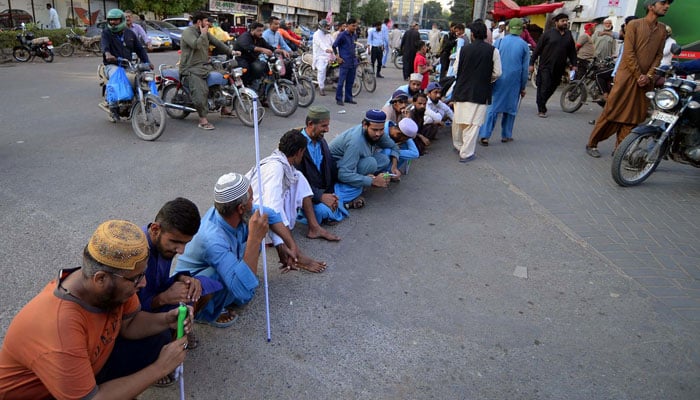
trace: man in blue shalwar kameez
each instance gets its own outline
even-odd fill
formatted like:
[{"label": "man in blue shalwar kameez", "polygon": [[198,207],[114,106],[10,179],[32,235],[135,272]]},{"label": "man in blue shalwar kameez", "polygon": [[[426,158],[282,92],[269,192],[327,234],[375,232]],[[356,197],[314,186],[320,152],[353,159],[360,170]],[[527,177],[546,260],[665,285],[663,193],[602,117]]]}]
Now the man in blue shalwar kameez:
[{"label": "man in blue shalwar kameez", "polygon": [[496,41],[494,45],[500,53],[502,69],[502,75],[494,84],[492,104],[488,107],[486,121],[480,128],[479,136],[481,145],[486,146],[495,126],[498,114],[502,113],[502,124],[501,141],[505,143],[512,141],[513,129],[520,99],[524,95],[528,77],[528,68],[530,56],[528,46],[519,36],[523,29],[522,19],[514,18],[509,21],[509,31],[506,36]]}]

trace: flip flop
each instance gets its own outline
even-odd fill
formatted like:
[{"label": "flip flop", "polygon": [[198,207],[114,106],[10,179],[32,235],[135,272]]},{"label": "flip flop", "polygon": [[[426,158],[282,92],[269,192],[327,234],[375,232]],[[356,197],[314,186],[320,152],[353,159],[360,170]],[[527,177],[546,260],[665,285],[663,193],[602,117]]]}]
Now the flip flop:
[{"label": "flip flop", "polygon": [[173,385],[175,382],[174,374],[172,373],[171,373],[160,379],[155,383],[154,382],[153,386],[160,388],[168,387]]},{"label": "flip flop", "polygon": [[200,129],[207,130],[211,130],[215,129],[214,125],[213,125],[210,123],[203,124],[201,123],[197,125]]},{"label": "flip flop", "polygon": [[221,118],[237,118],[237,115],[235,114],[236,113],[232,111],[228,113],[225,113],[221,112],[220,115]]},{"label": "flip flop", "polygon": [[358,197],[352,201],[345,204],[346,209],[359,209],[365,206],[365,199],[362,197]]},{"label": "flip flop", "polygon": [[[227,328],[233,325],[239,318],[237,314],[230,310],[224,309],[219,315],[216,320],[212,321],[200,320],[195,320],[195,322],[208,325],[219,328]],[[226,322],[218,322],[224,316],[233,316],[234,318]]]}]

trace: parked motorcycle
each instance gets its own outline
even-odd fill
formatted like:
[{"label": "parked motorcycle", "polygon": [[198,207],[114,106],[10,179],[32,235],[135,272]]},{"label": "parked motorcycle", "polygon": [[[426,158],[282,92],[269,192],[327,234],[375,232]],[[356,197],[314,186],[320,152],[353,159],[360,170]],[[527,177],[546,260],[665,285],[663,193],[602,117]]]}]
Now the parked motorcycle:
[{"label": "parked motorcycle", "polygon": [[[131,100],[120,101],[117,106],[119,118],[131,119],[132,128],[137,137],[143,140],[150,141],[158,139],[165,129],[166,122],[164,105],[161,99],[151,92],[151,84],[155,78],[154,73],[151,69],[150,64],[139,64],[134,56],[134,61],[118,58],[119,65],[124,67],[134,90],[134,95]],[[101,63],[98,69],[98,76],[104,101],[98,106],[111,116],[112,111],[106,101],[106,87],[109,80],[105,72],[105,66]]]},{"label": "parked motorcycle", "polygon": [[614,59],[610,58],[604,60],[596,60],[591,63],[585,74],[581,79],[572,81],[563,91],[560,98],[560,104],[563,111],[569,113],[573,113],[580,109],[582,105],[586,102],[588,98],[602,107],[606,104],[603,95],[603,90],[596,79],[596,75],[600,72],[614,67]]},{"label": "parked motorcycle", "polygon": [[57,47],[58,54],[64,57],[70,57],[74,53],[76,49],[88,52],[91,52],[97,55],[101,54],[100,44],[101,38],[100,36],[94,36],[90,37],[76,34],[71,28],[71,34],[66,34],[67,42]]},{"label": "parked motorcycle", "polygon": [[[356,71],[356,80],[360,80],[364,88],[367,92],[372,93],[376,90],[376,78],[375,73],[370,62],[370,56],[369,51],[363,46],[358,44],[356,47],[357,57],[359,62]],[[360,91],[355,94],[353,89],[353,97],[357,96]]]},{"label": "parked motorcycle", "polygon": [[[253,114],[253,100],[255,93],[250,89],[245,87],[242,81],[243,69],[235,65],[235,59],[226,61],[224,56],[213,56],[211,63],[214,68],[206,79],[209,89],[207,101],[209,112],[219,112],[224,106],[235,111],[237,116],[244,125],[253,127],[254,123]],[[191,99],[189,88],[183,84],[180,78],[179,69],[162,64],[159,67],[161,94],[167,114],[171,117],[177,119],[183,119],[196,110]],[[258,108],[258,121],[261,122],[264,115],[264,109]]]},{"label": "parked motorcycle", "polygon": [[396,48],[392,50],[391,58],[394,65],[396,69],[402,69],[403,67],[403,61],[402,54],[400,50]]},{"label": "parked motorcycle", "polygon": [[307,107],[312,104],[315,98],[314,82],[308,77],[304,76],[300,73],[300,69],[303,64],[300,53],[291,53],[291,59],[285,59],[286,74],[285,78],[291,81],[295,86],[299,95],[298,99],[299,106],[303,107]]},{"label": "parked motorcycle", "polygon": [[263,103],[267,103],[275,115],[287,117],[293,114],[296,110],[299,104],[299,95],[293,83],[286,79],[282,78],[286,73],[286,69],[283,60],[274,55],[267,58],[268,72],[260,81],[256,90]]},{"label": "parked motorcycle", "polygon": [[54,57],[53,46],[51,40],[47,37],[43,37],[35,38],[33,32],[27,31],[24,23],[21,23],[22,32],[16,36],[16,37],[20,44],[20,45],[13,47],[13,56],[16,61],[21,62],[27,62],[31,60],[36,56],[41,57],[45,62],[49,63],[53,61]]},{"label": "parked motorcycle", "polygon": [[662,159],[669,159],[684,164],[700,167],[700,92],[695,92],[698,82],[676,76],[671,69],[667,71],[657,68],[657,75],[665,77],[665,81],[662,87],[645,94],[651,101],[652,116],[644,123],[634,128],[618,147],[613,158],[611,169],[613,179],[621,186],[633,186],[644,182],[655,170]]},{"label": "parked motorcycle", "polygon": [[[313,55],[309,52],[302,54],[302,65],[300,68],[300,73],[304,76],[312,80],[314,84],[318,85],[317,73],[313,68]],[[339,79],[339,70],[340,64],[335,59],[328,64],[326,72],[326,79],[325,86],[331,86],[336,87]],[[362,90],[362,79],[355,79],[352,88],[352,93],[353,97],[357,96]]]}]

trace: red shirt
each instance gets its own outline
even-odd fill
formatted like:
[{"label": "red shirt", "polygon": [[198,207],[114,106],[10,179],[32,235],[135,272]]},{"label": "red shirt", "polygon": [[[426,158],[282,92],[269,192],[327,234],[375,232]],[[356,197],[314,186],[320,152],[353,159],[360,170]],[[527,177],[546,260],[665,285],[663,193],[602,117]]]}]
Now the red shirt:
[{"label": "red shirt", "polygon": [[[420,53],[416,53],[414,61],[414,72],[420,73],[419,66],[428,66],[426,58]],[[430,77],[430,71],[426,70],[423,74],[423,78],[421,84],[421,90],[425,90],[425,89],[429,83]]]}]

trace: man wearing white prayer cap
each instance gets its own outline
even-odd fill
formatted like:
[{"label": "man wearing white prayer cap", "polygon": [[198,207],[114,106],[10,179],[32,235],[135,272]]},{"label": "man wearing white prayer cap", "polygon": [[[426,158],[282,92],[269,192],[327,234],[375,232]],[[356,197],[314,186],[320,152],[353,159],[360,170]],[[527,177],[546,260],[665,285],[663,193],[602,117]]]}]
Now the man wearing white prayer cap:
[{"label": "man wearing white prayer cap", "polygon": [[326,264],[309,258],[299,251],[288,228],[284,224],[280,215],[271,209],[264,207],[263,214],[256,212],[249,180],[243,175],[232,172],[219,177],[214,189],[214,206],[209,209],[202,218],[199,231],[187,245],[184,252],[178,259],[176,271],[188,272],[193,276],[205,276],[223,283],[224,289],[214,293],[212,298],[207,304],[195,317],[196,321],[223,328],[231,325],[227,322],[236,317],[233,307],[248,303],[253,297],[259,284],[257,276],[260,246],[269,229],[284,240],[277,252],[286,259],[280,261],[287,270],[302,268],[315,272],[321,272],[326,269]]}]

